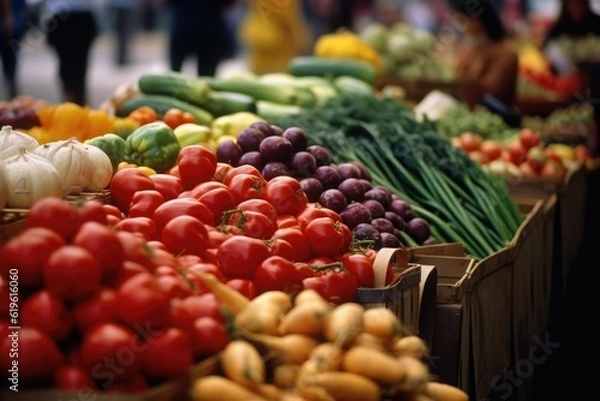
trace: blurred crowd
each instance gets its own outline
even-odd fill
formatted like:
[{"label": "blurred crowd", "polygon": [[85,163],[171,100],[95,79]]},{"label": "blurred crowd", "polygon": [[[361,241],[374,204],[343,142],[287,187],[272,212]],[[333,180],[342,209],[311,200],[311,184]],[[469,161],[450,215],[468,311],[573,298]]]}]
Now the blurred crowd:
[{"label": "blurred crowd", "polygon": [[[183,63],[189,58],[195,57],[198,75],[213,75],[219,63],[228,58],[243,56],[253,72],[262,73],[280,70],[291,57],[310,52],[318,35],[344,28],[360,30],[374,21],[390,26],[400,21],[434,32],[452,23],[452,0],[13,0],[0,0],[0,54],[3,76],[0,96],[15,97],[18,93],[18,64],[20,43],[34,27],[37,34],[43,31],[47,45],[52,48],[59,62],[58,72],[64,100],[86,105],[86,74],[93,44],[100,35],[109,34],[114,37],[114,65],[122,68],[130,63],[134,36],[142,32],[162,32],[168,36],[165,58],[173,71],[181,71]],[[508,31],[513,32],[523,29],[525,17],[532,7],[557,9],[558,0],[495,0],[491,2],[501,13]]]}]

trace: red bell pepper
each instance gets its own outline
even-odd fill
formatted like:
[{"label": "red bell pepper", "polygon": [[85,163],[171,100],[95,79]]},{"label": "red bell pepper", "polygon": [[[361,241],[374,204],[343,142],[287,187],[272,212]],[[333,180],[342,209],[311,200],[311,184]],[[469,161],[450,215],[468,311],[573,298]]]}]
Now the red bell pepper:
[{"label": "red bell pepper", "polygon": [[141,190],[143,191],[138,191],[134,194],[129,207],[129,217],[145,217],[152,218],[155,210],[166,201],[163,196],[158,190]]},{"label": "red bell pepper", "polygon": [[167,174],[155,174],[150,176],[150,179],[154,182],[156,190],[161,193],[165,201],[177,198],[183,190],[181,179],[175,176]]},{"label": "red bell pepper", "polygon": [[114,203],[123,213],[128,213],[130,204],[134,194],[138,191],[143,190],[155,189],[155,185],[148,175],[147,175],[138,169],[124,169],[116,172],[111,181],[110,186],[111,197]]}]

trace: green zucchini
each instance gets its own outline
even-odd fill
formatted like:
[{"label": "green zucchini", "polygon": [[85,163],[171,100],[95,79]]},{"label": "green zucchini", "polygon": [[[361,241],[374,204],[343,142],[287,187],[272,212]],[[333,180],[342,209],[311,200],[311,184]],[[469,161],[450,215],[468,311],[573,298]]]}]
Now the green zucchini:
[{"label": "green zucchini", "polygon": [[180,109],[184,112],[188,112],[194,116],[196,124],[203,125],[210,125],[213,119],[213,115],[209,112],[201,108],[181,100],[162,95],[141,95],[128,100],[120,105],[117,111],[117,115],[121,117],[127,116],[134,110],[143,106],[148,106],[155,110],[160,119],[169,109],[174,108]]},{"label": "green zucchini", "polygon": [[260,82],[260,80],[243,78],[232,78],[230,79],[220,79],[208,82],[212,89],[216,91],[231,92],[235,92],[247,95],[252,97],[257,101],[261,100],[284,105],[294,105],[302,107],[313,107],[316,103],[316,99],[313,93],[307,88],[300,88],[289,85],[277,85]]},{"label": "green zucchini", "polygon": [[351,76],[371,84],[375,83],[376,73],[375,68],[366,62],[355,60],[332,58],[321,58],[310,56],[300,56],[292,59],[288,65],[288,72],[293,75],[298,76],[320,76],[330,78],[341,76]]},{"label": "green zucchini", "polygon": [[255,113],[256,111],[256,105],[253,97],[241,93],[233,92],[219,92],[215,91],[210,94],[204,106],[204,108],[216,117],[231,114],[238,112],[245,111]]},{"label": "green zucchini", "polygon": [[300,113],[304,111],[302,107],[294,105],[286,105],[274,103],[266,101],[257,101],[256,105],[257,107],[257,115],[264,119],[268,121],[276,121],[281,120]]},{"label": "green zucchini", "polygon": [[333,82],[334,87],[342,94],[356,96],[373,96],[375,92],[373,86],[359,79],[355,78],[351,76],[340,76],[335,78]]},{"label": "green zucchini", "polygon": [[162,95],[171,97],[177,99],[199,106],[206,104],[208,98],[212,91],[208,83],[204,80],[186,76],[181,73],[174,73],[154,74],[144,74],[139,78],[138,83],[139,88],[144,94],[153,95]]}]

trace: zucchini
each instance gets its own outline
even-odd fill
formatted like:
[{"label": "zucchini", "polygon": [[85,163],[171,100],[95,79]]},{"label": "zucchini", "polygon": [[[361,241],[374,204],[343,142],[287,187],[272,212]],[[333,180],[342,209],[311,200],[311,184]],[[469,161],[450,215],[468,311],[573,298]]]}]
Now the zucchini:
[{"label": "zucchini", "polygon": [[174,73],[154,74],[143,74],[138,81],[138,86],[142,93],[150,95],[163,95],[178,99],[197,106],[201,106],[206,104],[208,98],[212,91],[207,81],[201,79],[189,77],[182,74]]},{"label": "zucchini", "polygon": [[316,103],[316,99],[313,93],[307,88],[300,88],[289,85],[277,85],[260,82],[259,80],[240,78],[233,78],[231,79],[221,79],[208,82],[212,89],[216,91],[231,92],[235,92],[247,95],[252,97],[256,100],[266,101],[284,105],[294,105],[302,107],[313,107]]},{"label": "zucchini", "polygon": [[256,112],[256,105],[253,97],[241,93],[231,92],[212,92],[209,96],[204,107],[208,111],[216,117],[224,115],[232,114],[237,112],[246,111],[254,113]]},{"label": "zucchini", "polygon": [[351,76],[371,84],[375,83],[376,73],[376,69],[368,63],[357,60],[334,58],[321,58],[309,56],[300,56],[292,59],[288,65],[288,72],[293,75],[298,76],[319,76],[326,77]]},{"label": "zucchini", "polygon": [[176,108],[193,115],[195,119],[195,123],[201,125],[210,125],[213,119],[213,115],[207,111],[184,101],[167,96],[161,95],[141,95],[128,100],[121,104],[117,110],[117,116],[127,116],[134,110],[143,106],[148,106],[155,110],[161,120],[165,112],[172,108]]},{"label": "zucchini", "polygon": [[262,118],[268,121],[278,121],[300,113],[304,111],[302,107],[295,105],[286,105],[264,101],[257,101],[256,105],[257,107],[257,114]]},{"label": "zucchini", "polygon": [[356,96],[374,96],[374,88],[370,85],[359,79],[349,76],[341,76],[334,79],[333,84],[340,94],[344,94]]}]

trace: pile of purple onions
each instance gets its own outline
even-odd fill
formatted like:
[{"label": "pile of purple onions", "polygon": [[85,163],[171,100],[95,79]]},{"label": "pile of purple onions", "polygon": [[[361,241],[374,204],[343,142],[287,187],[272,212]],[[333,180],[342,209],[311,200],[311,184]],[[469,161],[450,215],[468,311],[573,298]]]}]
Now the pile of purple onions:
[{"label": "pile of purple onions", "polygon": [[263,122],[256,122],[241,132],[236,141],[226,140],[220,143],[216,152],[218,161],[235,166],[247,164],[254,166],[260,171],[267,181],[279,175],[295,177],[301,184],[310,202],[315,202],[338,213],[344,222],[352,231],[355,240],[373,241],[374,247],[401,247],[407,245],[407,236],[417,245],[428,245],[437,243],[430,235],[430,226],[424,219],[417,217],[409,204],[394,194],[386,187],[372,185],[370,172],[362,163],[357,161],[334,165],[326,148],[316,145],[308,146],[308,136],[302,129],[294,127],[283,130],[279,127]]}]

